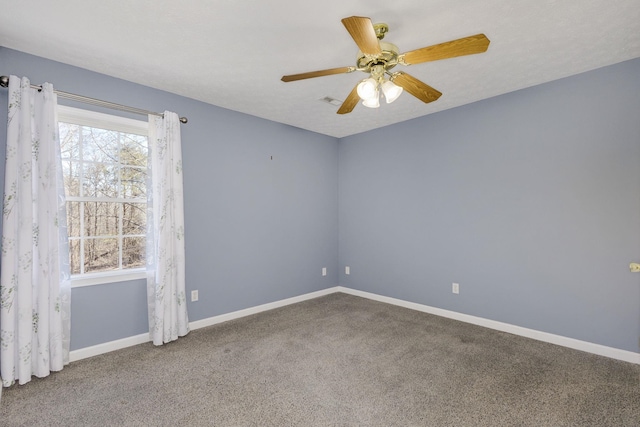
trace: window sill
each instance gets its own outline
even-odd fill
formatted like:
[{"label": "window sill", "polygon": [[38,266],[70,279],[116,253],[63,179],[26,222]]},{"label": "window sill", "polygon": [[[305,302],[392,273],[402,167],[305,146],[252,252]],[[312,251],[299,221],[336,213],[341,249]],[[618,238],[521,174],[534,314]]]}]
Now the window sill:
[{"label": "window sill", "polygon": [[146,273],[145,269],[130,269],[132,270],[120,271],[114,271],[71,276],[71,288],[90,286],[113,283],[125,281],[144,279],[146,278]]}]

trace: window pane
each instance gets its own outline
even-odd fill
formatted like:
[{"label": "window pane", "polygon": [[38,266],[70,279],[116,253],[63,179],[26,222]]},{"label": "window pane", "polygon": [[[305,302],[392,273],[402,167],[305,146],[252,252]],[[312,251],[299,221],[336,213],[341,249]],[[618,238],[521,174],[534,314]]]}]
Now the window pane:
[{"label": "window pane", "polygon": [[121,189],[121,197],[126,198],[146,198],[146,180],[147,174],[146,169],[129,167],[123,167],[120,169]]},{"label": "window pane", "polygon": [[85,161],[102,162],[118,162],[118,150],[119,140],[118,136],[119,132],[115,131],[94,128],[82,126],[83,144],[83,158]]},{"label": "window pane", "polygon": [[124,165],[128,165],[146,167],[147,163],[148,150],[147,147],[147,138],[146,136],[131,134],[121,134],[121,145],[120,162]]},{"label": "window pane", "polygon": [[83,197],[97,197],[118,198],[118,165],[111,163],[89,163],[84,165],[83,172]]},{"label": "window pane", "polygon": [[80,256],[80,241],[76,239],[69,239],[70,255],[70,274],[80,274],[80,267],[81,263]]},{"label": "window pane", "polygon": [[85,236],[115,236],[118,234],[119,214],[121,203],[99,202],[84,202],[84,216]]},{"label": "window pane", "polygon": [[79,173],[80,167],[79,163],[77,161],[65,160],[63,159],[62,163],[64,183],[65,187],[65,194],[68,196],[79,196],[80,182],[80,177]]},{"label": "window pane", "polygon": [[145,238],[141,237],[125,237],[123,240],[123,256],[122,263],[123,268],[132,268],[143,267],[145,264]]},{"label": "window pane", "polygon": [[89,273],[93,272],[102,271],[114,270],[119,268],[118,257],[119,257],[118,242],[117,238],[100,239],[102,238],[97,238],[93,239],[86,239],[84,244],[85,266],[85,273]]},{"label": "window pane", "polygon": [[80,226],[80,202],[67,202],[67,219],[68,235],[71,237],[78,237],[81,235]]},{"label": "window pane", "polygon": [[146,233],[146,229],[147,203],[123,203],[123,228],[122,235],[143,235]]}]

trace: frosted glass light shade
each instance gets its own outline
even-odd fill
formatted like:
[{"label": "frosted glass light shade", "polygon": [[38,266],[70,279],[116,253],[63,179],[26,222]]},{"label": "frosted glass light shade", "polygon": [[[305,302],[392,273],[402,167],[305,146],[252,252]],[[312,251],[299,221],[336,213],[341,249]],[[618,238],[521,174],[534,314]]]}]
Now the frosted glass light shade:
[{"label": "frosted glass light shade", "polygon": [[357,91],[358,95],[361,99],[365,101],[374,97],[378,98],[377,82],[372,78],[367,78],[359,83],[357,87]]},{"label": "frosted glass light shade", "polygon": [[374,96],[371,97],[363,101],[363,105],[370,108],[377,108],[380,106],[379,99],[379,92],[376,88]]},{"label": "frosted glass light shade", "polygon": [[391,103],[397,99],[403,91],[403,88],[394,84],[393,82],[389,81],[385,81],[382,85],[382,90],[384,94],[387,103]]}]

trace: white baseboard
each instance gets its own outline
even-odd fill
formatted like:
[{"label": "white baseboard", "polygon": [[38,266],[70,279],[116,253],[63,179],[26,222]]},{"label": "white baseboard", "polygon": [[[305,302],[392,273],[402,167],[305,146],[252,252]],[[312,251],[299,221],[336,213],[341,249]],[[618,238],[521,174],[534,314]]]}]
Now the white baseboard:
[{"label": "white baseboard", "polygon": [[[330,288],[225,314],[190,322],[190,329],[193,330],[217,324],[315,298],[333,293],[340,292],[436,315],[525,337],[603,356],[636,364],[640,364],[640,353],[636,353],[557,335],[465,314],[384,296],[368,292],[356,290],[340,286]],[[149,334],[147,333],[76,350],[70,352],[70,358],[71,362],[136,345],[150,341]]]},{"label": "white baseboard", "polygon": [[83,359],[118,350],[151,341],[150,338],[149,333],[142,334],[117,340],[104,343],[71,351],[70,352],[70,362],[72,362]]},{"label": "white baseboard", "polygon": [[590,353],[636,364],[640,364],[640,353],[633,352],[588,342],[553,334],[539,331],[483,318],[406,301],[380,295],[339,286],[336,291],[362,297],[373,300],[403,307],[480,326],[566,347]]},{"label": "white baseboard", "polygon": [[294,297],[245,309],[192,322],[189,325],[192,330],[201,328],[236,319],[269,310],[282,307],[296,303],[319,297],[333,293],[338,292],[338,286]]}]

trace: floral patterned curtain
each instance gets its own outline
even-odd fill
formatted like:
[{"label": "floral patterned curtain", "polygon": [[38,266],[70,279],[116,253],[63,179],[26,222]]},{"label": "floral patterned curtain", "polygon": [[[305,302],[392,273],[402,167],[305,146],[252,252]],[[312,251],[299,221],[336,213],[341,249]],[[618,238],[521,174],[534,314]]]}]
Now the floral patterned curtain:
[{"label": "floral patterned curtain", "polygon": [[70,321],[70,290],[69,255],[61,158],[56,115],[57,99],[50,84],[45,83],[40,91],[32,89],[28,79],[11,76],[9,82],[5,183],[3,209],[2,251],[0,261],[0,373],[3,385],[24,384],[30,381],[32,376],[45,377],[52,371],[60,371],[69,361]]},{"label": "floral patterned curtain", "polygon": [[165,112],[163,117],[149,116],[149,160],[151,181],[148,192],[149,202],[147,228],[147,284],[150,337],[155,345],[162,345],[188,333],[189,329],[186,303],[183,194],[182,160],[179,116],[172,112]]}]

